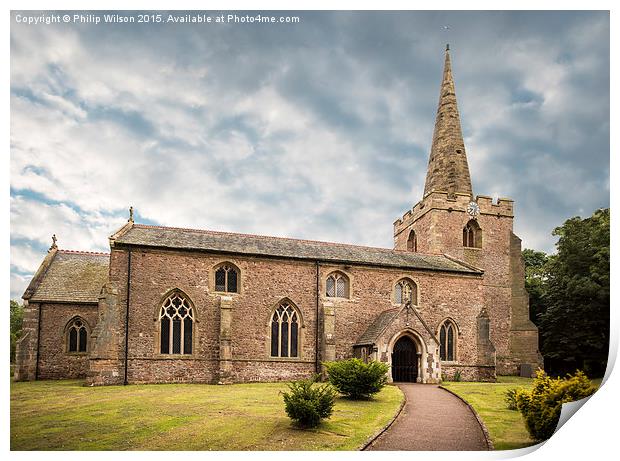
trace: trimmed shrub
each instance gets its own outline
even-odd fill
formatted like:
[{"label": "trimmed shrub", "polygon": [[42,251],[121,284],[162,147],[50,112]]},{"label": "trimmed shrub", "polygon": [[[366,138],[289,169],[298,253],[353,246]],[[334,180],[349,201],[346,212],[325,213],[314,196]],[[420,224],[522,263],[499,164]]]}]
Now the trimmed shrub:
[{"label": "trimmed shrub", "polygon": [[289,417],[303,427],[315,427],[319,425],[321,419],[327,418],[331,416],[335,402],[336,392],[330,384],[315,384],[317,378],[293,382],[288,384],[289,392],[282,392],[285,405],[285,411]]},{"label": "trimmed shrub", "polygon": [[525,419],[526,427],[532,438],[537,441],[545,440],[551,437],[557,426],[559,420],[562,404],[582,399],[589,396],[595,392],[596,388],[582,371],[578,371],[572,376],[562,379],[552,379],[542,370],[538,370],[534,382],[534,386],[530,392],[522,389],[517,391],[515,399],[519,410]]},{"label": "trimmed shrub", "polygon": [[325,362],[324,364],[327,370],[329,381],[340,393],[352,399],[366,399],[378,392],[384,387],[387,382],[387,374],[389,367],[387,364],[376,361],[371,361],[365,364],[362,360],[355,358],[333,362]]}]

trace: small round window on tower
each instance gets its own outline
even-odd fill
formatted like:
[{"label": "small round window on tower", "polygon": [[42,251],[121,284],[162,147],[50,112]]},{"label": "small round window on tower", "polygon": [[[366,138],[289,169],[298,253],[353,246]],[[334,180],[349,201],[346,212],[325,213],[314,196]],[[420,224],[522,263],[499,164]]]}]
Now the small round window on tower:
[{"label": "small round window on tower", "polygon": [[459,154],[463,153],[462,152],[462,150],[460,149],[456,149],[456,153]]}]

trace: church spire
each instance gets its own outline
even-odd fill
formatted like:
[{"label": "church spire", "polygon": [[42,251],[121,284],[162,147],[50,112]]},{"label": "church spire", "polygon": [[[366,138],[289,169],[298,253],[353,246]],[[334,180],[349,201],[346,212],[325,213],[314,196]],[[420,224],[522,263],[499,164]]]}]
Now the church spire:
[{"label": "church spire", "polygon": [[429,162],[424,192],[424,196],[433,191],[443,191],[452,196],[456,193],[463,193],[472,195],[471,181],[461,128],[449,53],[449,45],[446,45],[444,70]]}]

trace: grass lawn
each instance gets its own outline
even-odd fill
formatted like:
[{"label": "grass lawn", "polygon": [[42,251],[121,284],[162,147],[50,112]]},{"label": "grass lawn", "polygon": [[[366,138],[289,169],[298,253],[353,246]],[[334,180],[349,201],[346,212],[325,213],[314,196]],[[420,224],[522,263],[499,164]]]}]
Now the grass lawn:
[{"label": "grass lawn", "polygon": [[444,382],[442,385],[461,396],[473,407],[484,422],[490,434],[495,450],[504,450],[520,448],[531,445],[535,443],[529,436],[522,417],[518,411],[507,410],[504,398],[506,390],[515,387],[531,388],[533,379],[510,376],[498,376],[498,381],[494,383],[462,382]]},{"label": "grass lawn", "polygon": [[382,428],[395,414],[403,398],[401,391],[395,386],[387,386],[370,401],[354,401],[337,399],[333,415],[315,430],[302,430],[295,427],[285,413],[282,397],[279,392],[287,387],[281,383],[240,384],[223,386],[192,384],[175,384],[85,387],[82,381],[11,382],[11,450],[356,450],[372,435]]}]

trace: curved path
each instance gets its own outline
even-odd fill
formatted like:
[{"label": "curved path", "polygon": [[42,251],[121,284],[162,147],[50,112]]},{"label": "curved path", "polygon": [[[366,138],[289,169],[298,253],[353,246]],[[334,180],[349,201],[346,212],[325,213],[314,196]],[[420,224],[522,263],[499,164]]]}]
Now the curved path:
[{"label": "curved path", "polygon": [[427,384],[399,383],[398,386],[406,396],[407,401],[401,413],[390,428],[375,440],[366,450],[487,450],[487,443],[483,432],[476,418],[470,409],[460,399],[435,385]]}]

